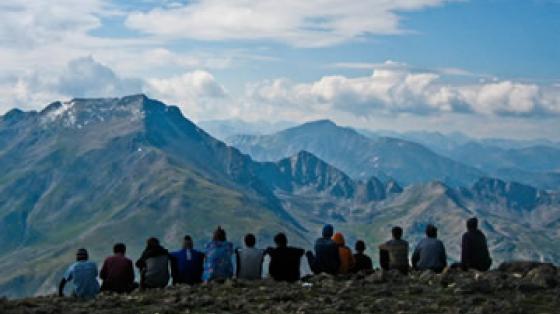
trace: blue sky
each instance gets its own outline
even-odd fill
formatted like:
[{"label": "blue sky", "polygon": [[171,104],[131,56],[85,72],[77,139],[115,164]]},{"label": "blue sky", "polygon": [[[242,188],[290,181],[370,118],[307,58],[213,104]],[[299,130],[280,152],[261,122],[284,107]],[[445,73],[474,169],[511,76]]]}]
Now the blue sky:
[{"label": "blue sky", "polygon": [[9,0],[0,4],[0,65],[0,114],[14,107],[37,109],[54,100],[76,97],[109,97],[141,92],[179,106],[186,115],[194,120],[225,119],[302,121],[328,117],[342,124],[374,129],[460,131],[476,136],[558,138],[560,128],[560,2],[552,0],[487,1],[401,0],[367,0],[251,1],[233,0],[161,1],[62,0],[56,1],[31,0],[24,3]]}]

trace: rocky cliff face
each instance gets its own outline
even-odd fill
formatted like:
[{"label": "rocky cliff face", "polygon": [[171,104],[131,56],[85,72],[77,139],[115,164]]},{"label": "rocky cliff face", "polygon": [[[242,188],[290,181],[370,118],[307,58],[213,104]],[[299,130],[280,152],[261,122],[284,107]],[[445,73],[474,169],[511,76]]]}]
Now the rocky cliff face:
[{"label": "rocky cliff face", "polygon": [[439,275],[426,271],[404,276],[396,272],[377,272],[335,277],[324,275],[303,278],[303,280],[292,284],[275,282],[268,280],[250,282],[235,280],[191,287],[179,286],[124,295],[102,294],[94,300],[86,301],[50,296],[10,301],[0,298],[0,312],[4,314],[59,313],[227,313],[422,313],[474,314],[485,313],[512,313],[521,314],[544,313],[557,313],[560,306],[560,277],[555,267],[549,264],[531,263],[507,263],[496,270],[485,273],[450,270]]}]

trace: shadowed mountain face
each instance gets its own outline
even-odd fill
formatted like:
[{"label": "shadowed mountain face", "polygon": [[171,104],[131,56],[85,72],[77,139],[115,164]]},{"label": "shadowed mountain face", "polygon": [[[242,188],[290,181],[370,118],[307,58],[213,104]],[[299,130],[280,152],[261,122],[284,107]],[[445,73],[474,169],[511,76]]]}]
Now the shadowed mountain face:
[{"label": "shadowed mountain face", "polygon": [[[260,246],[270,245],[273,234],[280,231],[287,232],[291,244],[310,248],[323,223],[335,223],[337,230],[345,232],[349,244],[361,237],[369,243],[371,255],[376,259],[375,244],[387,239],[391,226],[401,224],[412,244],[422,236],[425,223],[432,222],[440,226],[440,234],[448,246],[451,261],[458,258],[459,241],[466,218],[476,215],[483,221],[482,228],[488,235],[495,259],[528,258],[560,262],[560,245],[555,240],[559,235],[560,217],[558,196],[528,186],[483,178],[467,188],[454,188],[447,184],[432,182],[413,185],[403,188],[395,181],[364,175],[371,164],[364,165],[359,181],[308,151],[297,150],[301,139],[319,152],[329,152],[328,145],[338,142],[345,150],[333,156],[352,155],[357,166],[372,159],[352,153],[352,148],[370,144],[379,154],[379,164],[390,170],[387,174],[398,178],[399,169],[411,178],[430,180],[414,167],[426,166],[421,160],[411,159],[434,154],[417,145],[392,139],[372,142],[350,130],[337,127],[328,122],[308,125],[304,131],[293,129],[276,138],[296,152],[278,161],[258,162],[215,139],[181,115],[178,109],[139,95],[112,99],[76,99],[67,103],[55,102],[40,112],[11,111],[0,118],[0,291],[0,295],[19,296],[52,292],[63,271],[73,259],[76,248],[87,247],[96,262],[101,262],[115,242],[126,242],[130,257],[137,258],[147,237],[158,236],[167,247],[177,247],[185,233],[193,234],[199,248],[208,240],[214,227],[221,224],[228,232],[228,238],[238,244],[246,232],[256,233]],[[428,163],[446,178],[465,166],[439,158],[441,164]],[[316,127],[328,129],[327,140],[312,136]],[[411,147],[415,153],[405,153]],[[464,176],[458,182],[468,181]]]},{"label": "shadowed mountain face", "polygon": [[302,150],[308,151],[347,173],[354,178],[365,179],[375,176],[385,179],[391,177],[404,184],[410,184],[438,180],[454,186],[470,184],[483,175],[480,171],[460,163],[438,155],[426,148],[418,144],[400,139],[381,137],[376,139],[372,139],[360,134],[351,128],[340,127],[327,120],[322,120],[308,123],[270,135],[256,135],[235,136],[228,139],[228,143],[251,155],[255,160],[272,161],[290,156]]}]

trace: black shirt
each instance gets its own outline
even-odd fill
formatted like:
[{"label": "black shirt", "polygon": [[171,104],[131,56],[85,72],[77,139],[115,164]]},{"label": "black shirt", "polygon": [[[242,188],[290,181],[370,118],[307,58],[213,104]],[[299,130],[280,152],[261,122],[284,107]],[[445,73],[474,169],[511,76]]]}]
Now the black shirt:
[{"label": "black shirt", "polygon": [[305,252],[303,249],[291,247],[277,247],[275,248],[268,248],[265,253],[270,256],[269,273],[271,277],[278,281],[284,281],[293,282],[300,279],[300,268],[301,258]]},{"label": "black shirt", "polygon": [[462,238],[462,243],[461,264],[464,269],[472,268],[481,271],[485,271],[489,269],[491,265],[492,261],[489,252],[485,235],[479,230],[472,230],[465,233]]},{"label": "black shirt", "polygon": [[371,270],[373,269],[372,265],[372,261],[370,257],[362,253],[357,253],[353,255],[355,260],[355,265],[352,270],[354,272],[358,272],[364,270]]}]

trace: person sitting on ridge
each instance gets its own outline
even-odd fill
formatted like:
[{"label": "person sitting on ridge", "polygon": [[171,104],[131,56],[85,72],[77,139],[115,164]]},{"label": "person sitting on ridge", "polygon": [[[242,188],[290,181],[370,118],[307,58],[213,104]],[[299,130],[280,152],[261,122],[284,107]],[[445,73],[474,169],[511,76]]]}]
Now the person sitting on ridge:
[{"label": "person sitting on ridge", "polygon": [[334,274],[338,273],[341,263],[338,250],[338,246],[332,239],[334,229],[332,225],[326,224],[323,228],[322,233],[322,237],[317,239],[314,246],[315,252],[315,256],[310,250],[306,253],[310,268],[315,274],[323,273]]},{"label": "person sitting on ridge", "polygon": [[179,284],[186,284],[193,285],[202,282],[202,278],[204,258],[204,254],[201,252],[193,248],[194,246],[192,238],[190,235],[185,235],[183,239],[182,249],[171,253],[172,275],[174,285]]},{"label": "person sitting on ridge", "polygon": [[250,233],[245,236],[244,241],[247,248],[241,249],[235,249],[237,270],[236,273],[236,277],[240,279],[253,280],[262,279],[262,267],[264,254],[264,250],[255,248],[256,240],[255,236]]},{"label": "person sitting on ridge", "polygon": [[332,240],[337,244],[340,262],[340,265],[338,271],[339,274],[345,274],[349,273],[351,269],[355,266],[355,261],[351,249],[346,246],[344,237],[342,233],[338,232],[334,234]]},{"label": "person sitting on ridge", "polygon": [[159,239],[152,237],[147,240],[147,245],[140,258],[137,260],[136,265],[140,270],[141,275],[140,286],[142,289],[159,288],[163,288],[167,286],[169,281],[169,269],[170,257],[168,251],[160,245]]},{"label": "person sitting on ridge", "polygon": [[478,229],[478,219],[474,217],[467,220],[467,232],[463,234],[462,238],[461,257],[461,266],[464,270],[473,269],[481,271],[487,271],[490,267],[492,263],[485,235]]},{"label": "person sitting on ridge", "polygon": [[233,277],[233,269],[232,256],[234,251],[232,243],[227,241],[226,232],[219,225],[218,228],[214,231],[213,238],[205,247],[205,257],[203,277],[203,282],[208,282],[216,280],[225,280]]},{"label": "person sitting on ridge", "polygon": [[400,226],[396,226],[392,228],[392,239],[384,243],[379,246],[380,254],[380,264],[382,268],[386,270],[395,269],[399,271],[403,274],[408,274],[409,270],[408,253],[409,255],[409,246],[408,241],[402,240],[403,230]]},{"label": "person sitting on ridge", "polygon": [[128,293],[137,288],[138,284],[133,281],[135,277],[133,263],[130,259],[125,256],[126,252],[126,246],[122,243],[118,243],[114,245],[113,250],[114,255],[106,258],[100,272],[100,277],[103,281],[101,288],[102,291],[109,291],[119,293]]},{"label": "person sitting on ridge", "polygon": [[73,285],[73,290],[72,295],[79,298],[85,299],[94,298],[99,292],[100,288],[97,279],[98,272],[97,265],[93,262],[88,260],[88,253],[86,249],[80,248],[76,254],[76,262],[71,265],[66,271],[62,279],[59,284],[58,292],[59,296],[64,296],[64,289],[67,282],[71,282]]},{"label": "person sitting on ridge", "polygon": [[264,253],[270,255],[269,273],[272,278],[277,281],[281,281],[294,282],[300,280],[300,273],[301,259],[305,252],[303,249],[294,247],[287,246],[288,241],[286,235],[283,233],[279,233],[273,238],[277,248],[268,247]]},{"label": "person sitting on ridge", "polygon": [[372,261],[370,257],[363,252],[367,249],[366,248],[364,241],[360,240],[357,240],[355,244],[355,250],[357,252],[353,255],[355,262],[354,266],[351,270],[352,272],[369,271],[373,270]]},{"label": "person sitting on ridge", "polygon": [[437,273],[441,273],[447,265],[447,260],[446,251],[443,242],[437,239],[437,229],[434,225],[430,224],[426,226],[426,238],[422,239],[417,245],[412,256],[412,265],[415,270],[431,270]]}]

